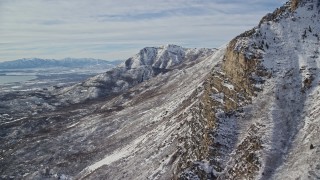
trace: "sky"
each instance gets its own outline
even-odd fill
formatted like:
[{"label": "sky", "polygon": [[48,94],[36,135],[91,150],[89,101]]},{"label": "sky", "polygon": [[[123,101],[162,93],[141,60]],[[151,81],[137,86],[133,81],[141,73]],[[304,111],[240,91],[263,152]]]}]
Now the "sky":
[{"label": "sky", "polygon": [[237,35],[256,26],[264,15],[274,10],[284,4],[285,0],[189,0],[0,0],[0,61],[13,60],[23,58],[34,58],[61,59],[66,57],[81,58],[93,58],[109,60],[127,59],[135,54],[144,47],[154,47],[169,44],[173,44],[193,48],[218,48],[228,42]]}]

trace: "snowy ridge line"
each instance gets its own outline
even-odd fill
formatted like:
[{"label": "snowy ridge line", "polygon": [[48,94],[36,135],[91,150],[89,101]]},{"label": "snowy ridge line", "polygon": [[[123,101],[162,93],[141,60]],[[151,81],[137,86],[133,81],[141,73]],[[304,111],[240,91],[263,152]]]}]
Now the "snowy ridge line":
[{"label": "snowy ridge line", "polygon": [[[263,151],[257,152],[261,165],[254,177],[258,179],[306,179],[311,177],[317,180],[320,176],[319,165],[319,156],[315,156],[316,150],[310,152],[310,148],[319,149],[313,144],[319,144],[319,136],[319,132],[311,130],[310,123],[311,114],[314,113],[307,107],[313,107],[318,103],[316,99],[319,94],[319,69],[320,61],[318,49],[320,31],[319,2],[311,0],[301,0],[296,10],[292,13],[290,9],[284,8],[280,8],[282,12],[273,18],[263,22],[251,31],[250,38],[246,37],[237,42],[237,48],[234,50],[239,50],[243,47],[250,52],[257,52],[263,55],[261,63],[271,75],[263,85],[263,90],[257,97],[253,99],[252,107],[252,113],[248,112],[249,117],[245,119],[248,125],[258,123],[262,125],[259,133],[262,141]],[[313,120],[316,122],[320,122],[319,116],[315,116]],[[247,132],[242,132],[241,138],[242,140]],[[251,57],[255,53],[249,53],[247,57]],[[310,134],[307,139],[303,134]],[[318,91],[318,94],[309,95]],[[312,128],[317,127],[314,123]],[[302,142],[300,137],[304,137]]]},{"label": "snowy ridge line", "polygon": [[139,51],[139,53],[128,59],[123,63],[117,67],[102,74],[93,77],[82,83],[69,87],[58,90],[53,94],[60,98],[62,104],[76,104],[82,102],[125,92],[129,89],[160,74],[164,74],[172,70],[178,70],[193,63],[203,60],[214,53],[218,49],[207,49],[203,48],[199,49],[191,49],[185,48],[175,45],[168,45],[161,47],[147,47]]},{"label": "snowy ridge line", "polygon": [[[98,169],[106,165],[109,165],[123,158],[127,158],[131,156],[133,154],[138,151],[140,151],[138,147],[140,142],[143,142],[149,135],[154,134],[158,134],[158,136],[163,133],[166,132],[171,132],[167,128],[165,129],[160,128],[159,130],[158,128],[148,133],[148,134],[138,137],[133,143],[124,147],[119,150],[112,153],[112,154],[108,155],[99,161],[93,164],[82,170],[78,177],[81,179],[89,175]],[[198,65],[195,66],[206,66],[205,64],[211,63],[215,61],[216,61],[217,57],[221,56],[221,51],[220,54],[216,54],[211,57],[209,57]],[[178,100],[177,104],[174,108],[173,106],[172,112],[169,109],[168,114],[172,113],[173,111],[174,109],[178,108],[184,99],[180,98],[181,99],[175,99]],[[189,96],[192,94],[191,90],[187,90],[189,91],[185,93],[179,93],[180,95]],[[170,126],[171,131],[177,128],[176,126]],[[158,119],[161,119],[160,113],[159,116],[154,118]],[[188,108],[192,107],[192,105],[189,105],[187,109],[185,109],[186,112]],[[176,119],[174,118],[178,115],[171,117],[171,119]],[[167,107],[166,103],[162,106]],[[198,78],[196,82],[200,82]],[[186,86],[185,90],[189,89]],[[117,134],[113,134],[113,136],[115,135]]]}]

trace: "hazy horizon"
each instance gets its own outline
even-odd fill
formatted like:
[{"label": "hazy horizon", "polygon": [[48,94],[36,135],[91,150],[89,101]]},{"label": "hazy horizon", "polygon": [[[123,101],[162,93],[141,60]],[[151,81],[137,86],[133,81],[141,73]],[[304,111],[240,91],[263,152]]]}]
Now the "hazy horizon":
[{"label": "hazy horizon", "polygon": [[234,0],[226,2],[221,0],[204,0],[200,2],[195,0],[157,1],[146,0],[134,1],[125,0],[121,1],[106,1],[100,0],[96,1],[82,0],[77,1],[73,0],[65,1],[39,0],[24,1],[12,0],[0,0],[0,7],[0,49],[0,62],[25,58],[62,59],[67,57],[78,58],[91,58],[109,60],[125,59],[133,55],[145,46],[159,46],[167,44],[174,44],[191,48],[217,48],[226,43],[234,37],[244,31],[252,28],[257,25],[262,16],[272,11],[283,4],[285,0],[277,0],[272,2],[265,0],[247,2],[243,0]]}]

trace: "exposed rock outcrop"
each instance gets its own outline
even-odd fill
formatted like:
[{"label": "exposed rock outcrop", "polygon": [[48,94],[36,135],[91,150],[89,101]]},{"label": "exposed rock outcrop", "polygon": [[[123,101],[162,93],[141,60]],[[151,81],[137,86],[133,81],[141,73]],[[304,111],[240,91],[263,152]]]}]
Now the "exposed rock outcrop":
[{"label": "exposed rock outcrop", "polygon": [[[95,77],[75,86],[64,89],[55,95],[60,99],[66,97],[75,102],[83,102],[88,99],[95,99],[86,103],[72,104],[67,108],[26,117],[3,123],[1,127],[1,136],[0,167],[1,178],[17,178],[42,179],[46,178],[87,179],[252,179],[318,179],[320,174],[319,137],[320,108],[319,46],[320,22],[318,1],[301,0],[290,2],[262,19],[258,26],[234,38],[227,46],[217,50],[189,50],[173,46],[167,46],[156,48],[145,48],[117,69]],[[111,97],[106,101],[95,97]]]},{"label": "exposed rock outcrop", "polygon": [[291,9],[292,11],[296,10],[299,4],[300,0],[291,0]]},{"label": "exposed rock outcrop", "polygon": [[[306,40],[308,36],[306,31],[313,32],[309,26],[304,27],[296,24],[299,18],[307,18],[311,24],[320,21],[317,17],[318,12],[315,8],[319,2],[313,1],[297,1],[293,0],[272,13],[265,16],[260,22],[259,26],[238,36],[230,42],[226,50],[222,63],[217,65],[204,84],[203,94],[198,106],[199,110],[194,121],[200,125],[190,127],[202,132],[200,137],[196,132],[192,134],[193,139],[202,139],[193,142],[199,146],[200,154],[192,163],[188,163],[189,167],[185,167],[180,177],[182,179],[197,179],[268,179],[275,176],[275,171],[281,164],[281,158],[285,156],[296,132],[295,128],[299,123],[297,118],[305,100],[305,93],[314,86],[315,72],[306,73],[303,79],[297,73],[301,64],[296,65],[297,58],[289,54],[291,59],[281,62],[281,55],[286,54],[288,50],[282,50],[277,43],[289,41],[290,44],[297,44],[301,41],[307,44],[301,45],[302,54],[312,46],[317,40],[313,38]],[[265,108],[274,108],[271,99],[260,101],[256,98],[267,97],[271,96],[260,95],[265,93],[271,94],[277,91],[275,98],[279,101],[274,103],[281,107],[290,106],[290,114],[295,117],[283,117],[283,121],[278,119],[281,113],[271,111]],[[282,37],[284,33],[290,34],[283,24],[287,23],[289,28],[294,25],[295,29],[290,31],[306,32],[303,40],[290,37]],[[284,91],[287,86],[291,87],[289,94],[296,94],[296,98],[301,99],[300,104],[292,104],[296,101],[284,94],[279,98],[280,91]],[[254,115],[260,112],[243,112],[243,108],[251,107],[252,102],[256,109],[265,113],[260,115]],[[239,124],[245,123],[251,121],[250,127],[244,131]],[[271,123],[275,125],[273,134],[266,133]],[[276,85],[282,87],[269,87],[263,83],[273,83],[279,81]],[[306,57],[296,52],[302,62],[301,55],[307,59],[318,57],[314,56]],[[289,78],[288,84],[281,81],[282,78]],[[228,121],[228,128],[233,127],[234,132],[223,125]],[[262,93],[264,85],[269,88]],[[269,145],[277,150],[268,150]],[[288,61],[286,67],[280,64]],[[281,74],[281,69],[289,69]],[[238,138],[237,133],[244,134]],[[280,59],[274,63],[273,59]],[[300,86],[304,90],[300,93]],[[225,132],[230,131],[234,133],[229,134]],[[278,56],[268,55],[274,53]],[[277,38],[283,41],[277,42]],[[202,123],[201,118],[206,119]],[[316,25],[317,33],[319,29]],[[284,47],[290,49],[294,47]],[[270,116],[271,112],[274,117]]]}]

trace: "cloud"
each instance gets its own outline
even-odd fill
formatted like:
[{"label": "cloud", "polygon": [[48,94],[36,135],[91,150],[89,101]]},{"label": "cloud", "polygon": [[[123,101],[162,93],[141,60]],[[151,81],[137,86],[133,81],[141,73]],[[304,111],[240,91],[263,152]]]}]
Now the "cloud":
[{"label": "cloud", "polygon": [[58,58],[69,57],[89,57],[105,59],[124,59],[136,53],[140,49],[146,46],[158,46],[164,44],[176,44],[189,47],[217,47],[228,42],[232,38],[238,34],[255,26],[263,15],[281,5],[284,1],[253,0],[249,2],[242,0],[232,0],[228,1],[216,0],[164,0],[160,1],[148,0],[141,0],[137,1],[127,0],[116,1],[108,0],[97,0],[93,1],[87,0],[31,0],[27,1],[9,0],[1,0],[0,5],[0,61],[16,59],[26,57]]}]

